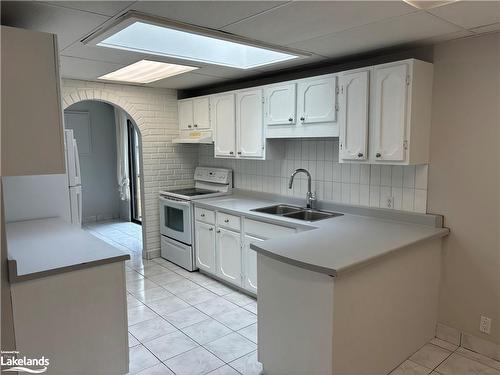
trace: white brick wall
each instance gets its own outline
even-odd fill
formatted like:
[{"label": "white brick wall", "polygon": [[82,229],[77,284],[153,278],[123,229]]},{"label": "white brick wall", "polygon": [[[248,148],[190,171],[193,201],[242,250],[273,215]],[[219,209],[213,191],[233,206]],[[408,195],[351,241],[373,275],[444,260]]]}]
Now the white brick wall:
[{"label": "white brick wall", "polygon": [[143,154],[143,175],[145,200],[144,204],[143,231],[145,255],[150,258],[158,256],[160,247],[158,191],[174,187],[192,187],[194,171],[198,156],[198,147],[194,145],[175,145],[170,141],[178,135],[177,102],[176,90],[149,88],[117,84],[100,83],[86,81],[62,79],[62,96],[64,109],[77,102],[85,100],[100,100],[119,107],[126,111],[135,122],[140,131]]},{"label": "white brick wall", "polygon": [[299,174],[292,190],[288,189],[288,180],[291,173],[297,168],[305,168],[311,173],[313,180],[313,185],[319,199],[354,205],[388,208],[387,201],[390,196],[394,198],[393,209],[426,213],[427,189],[427,165],[413,166],[405,166],[344,164],[338,163],[338,139],[331,138],[324,140],[286,140],[285,160],[270,160],[264,161],[217,159],[213,158],[213,145],[201,146],[199,161],[199,165],[225,167],[234,169],[235,187],[250,190],[304,197],[307,190],[307,180],[303,174]]}]

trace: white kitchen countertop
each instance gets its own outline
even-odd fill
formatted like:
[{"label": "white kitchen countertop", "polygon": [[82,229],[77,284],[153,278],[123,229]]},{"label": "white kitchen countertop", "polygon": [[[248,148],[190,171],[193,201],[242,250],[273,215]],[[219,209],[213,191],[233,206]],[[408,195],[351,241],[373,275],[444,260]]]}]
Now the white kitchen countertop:
[{"label": "white kitchen countertop", "polygon": [[278,201],[272,201],[244,195],[235,194],[228,196],[196,200],[195,206],[224,211],[272,223],[302,228],[301,232],[290,236],[267,240],[256,244],[251,244],[251,248],[258,252],[284,262],[304,268],[338,277],[344,273],[413,244],[427,240],[440,238],[448,235],[450,229],[401,221],[390,220],[373,217],[348,214],[314,222],[309,222],[250,211],[253,209],[283,203]]},{"label": "white kitchen countertop", "polygon": [[129,255],[108,244],[85,231],[58,218],[45,218],[47,219],[30,220],[10,223],[6,223],[7,256],[9,267],[9,278],[11,282],[15,282],[37,278],[59,273],[130,259]]}]

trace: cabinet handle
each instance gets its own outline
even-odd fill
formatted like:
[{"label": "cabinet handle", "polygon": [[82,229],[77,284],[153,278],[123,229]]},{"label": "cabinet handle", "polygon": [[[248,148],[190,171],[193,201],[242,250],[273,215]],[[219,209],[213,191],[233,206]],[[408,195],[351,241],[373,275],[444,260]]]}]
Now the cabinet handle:
[{"label": "cabinet handle", "polygon": [[203,213],[199,216],[204,217],[205,217],[205,214]]},{"label": "cabinet handle", "polygon": [[305,117],[301,117],[300,119],[301,121],[305,121]]},{"label": "cabinet handle", "polygon": [[220,230],[217,230],[217,233],[220,233]]},{"label": "cabinet handle", "polygon": [[225,219],[224,221],[225,223],[229,223],[229,219]]},{"label": "cabinet handle", "polygon": [[211,227],[210,226],[209,231],[213,231],[214,229],[215,228]]},{"label": "cabinet handle", "polygon": [[361,158],[363,157],[363,153],[358,153],[358,157]]},{"label": "cabinet handle", "polygon": [[241,155],[243,153],[240,151],[236,154]]},{"label": "cabinet handle", "polygon": [[293,122],[293,118],[291,116],[288,120],[289,122]]},{"label": "cabinet handle", "polygon": [[197,128],[199,126],[196,124],[194,124],[194,127]]},{"label": "cabinet handle", "polygon": [[192,125],[188,125],[188,128],[192,128]]},{"label": "cabinet handle", "polygon": [[229,154],[232,155],[235,153],[232,151],[230,151]]},{"label": "cabinet handle", "polygon": [[382,156],[381,153],[376,153],[376,157],[379,158]]}]

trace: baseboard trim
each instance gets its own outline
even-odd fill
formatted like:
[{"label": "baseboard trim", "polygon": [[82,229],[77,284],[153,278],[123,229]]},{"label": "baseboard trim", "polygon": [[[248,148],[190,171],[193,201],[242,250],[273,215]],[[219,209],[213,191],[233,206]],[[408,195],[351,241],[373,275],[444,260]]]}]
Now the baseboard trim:
[{"label": "baseboard trim", "polygon": [[441,323],[438,323],[436,327],[436,337],[450,343],[483,355],[490,358],[500,361],[500,345],[482,338]]}]

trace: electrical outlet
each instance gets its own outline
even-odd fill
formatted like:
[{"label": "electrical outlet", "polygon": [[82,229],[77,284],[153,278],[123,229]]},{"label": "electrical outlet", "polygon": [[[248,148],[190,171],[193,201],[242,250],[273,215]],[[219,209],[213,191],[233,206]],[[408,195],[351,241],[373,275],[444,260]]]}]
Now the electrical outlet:
[{"label": "electrical outlet", "polygon": [[480,322],[480,326],[479,328],[481,332],[488,334],[490,334],[491,330],[491,327],[492,319],[484,316],[481,316]]},{"label": "electrical outlet", "polygon": [[386,207],[389,208],[393,208],[394,204],[394,196],[393,198],[392,196],[387,198]]}]

